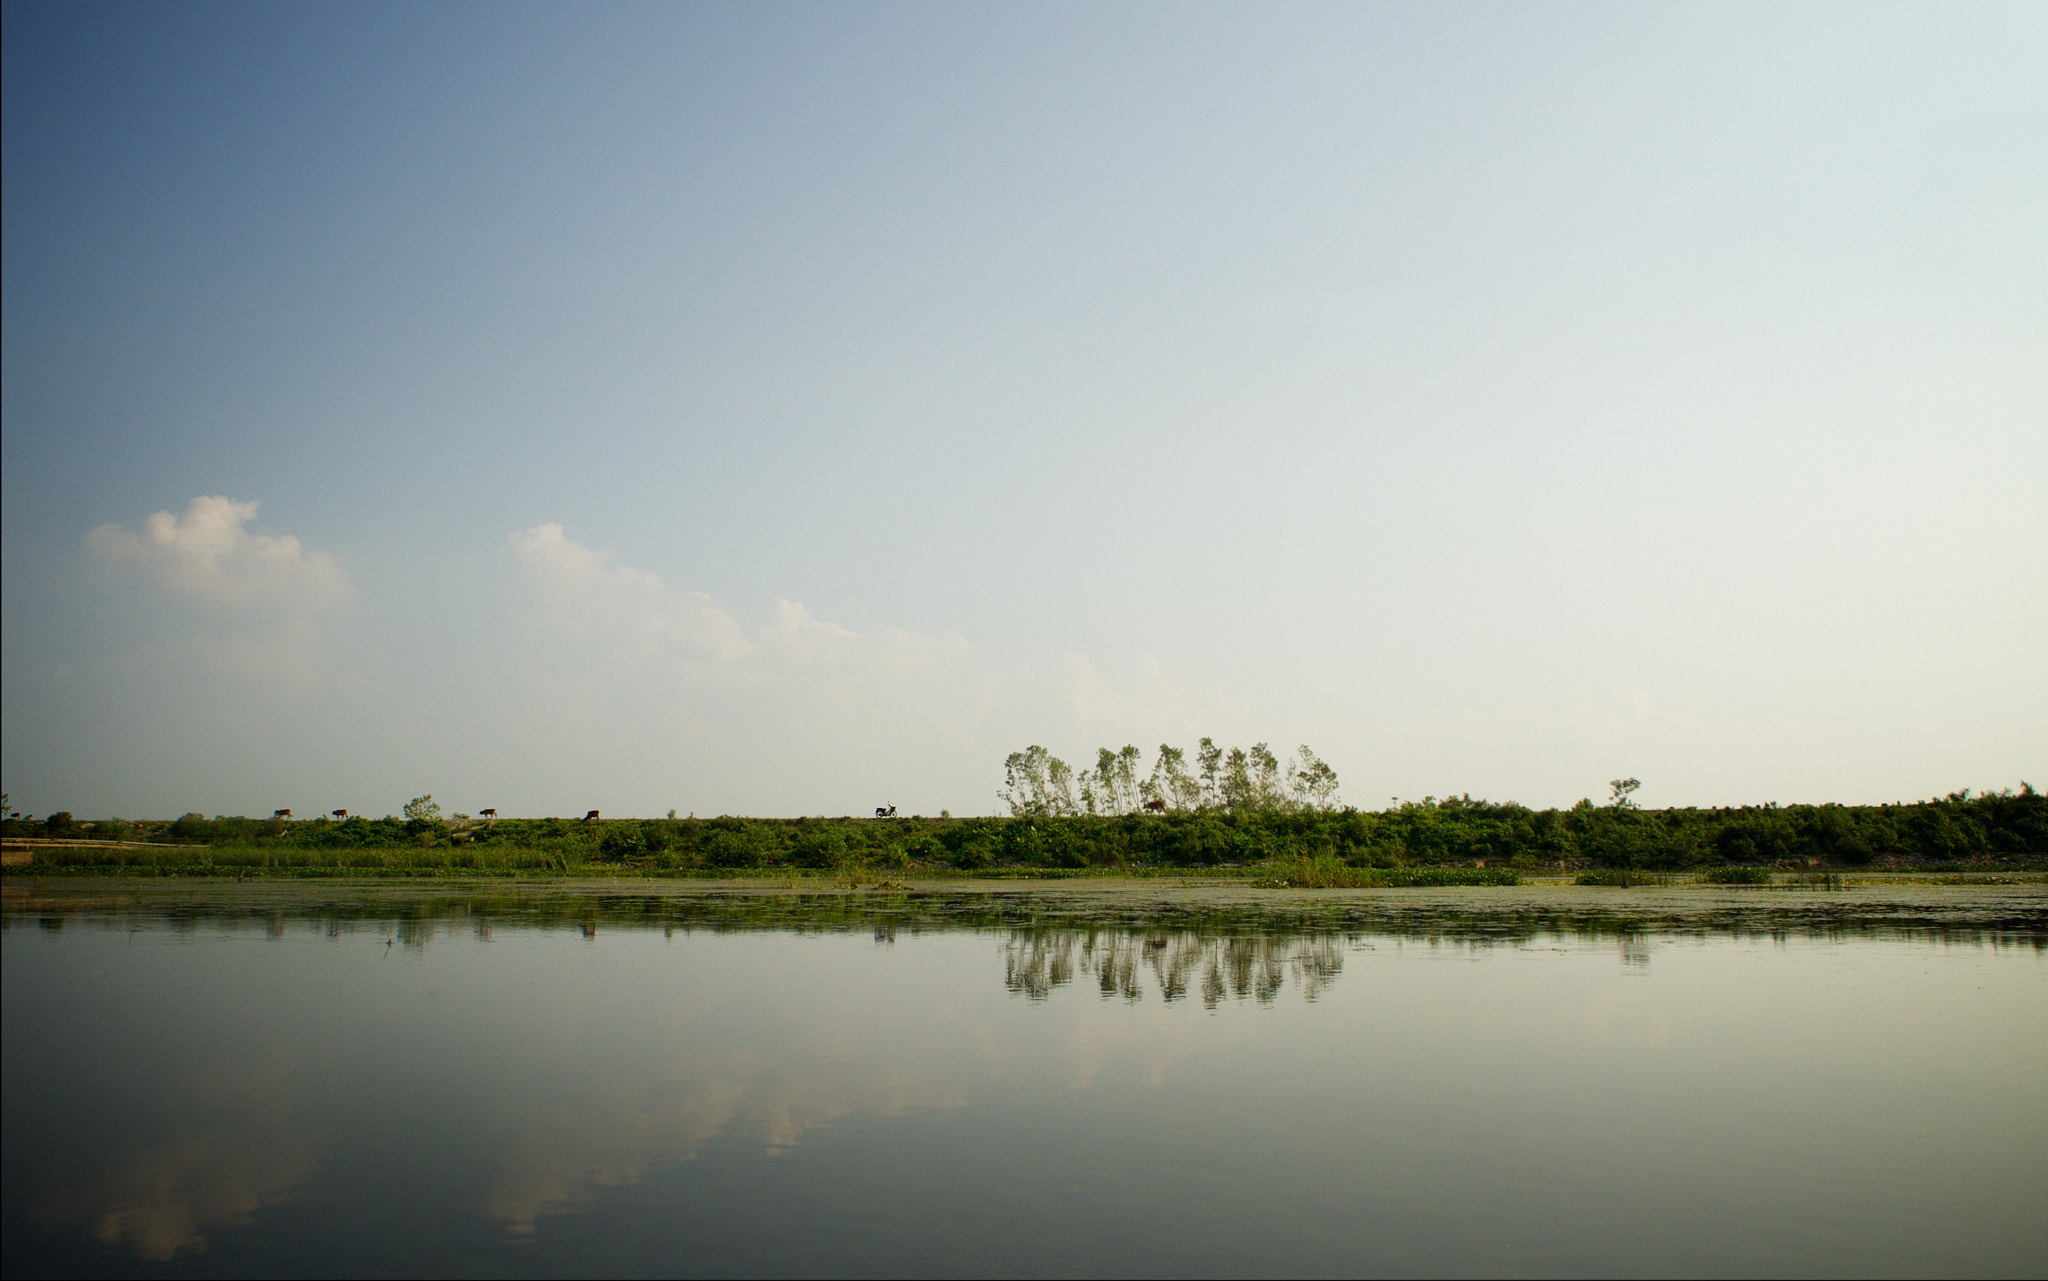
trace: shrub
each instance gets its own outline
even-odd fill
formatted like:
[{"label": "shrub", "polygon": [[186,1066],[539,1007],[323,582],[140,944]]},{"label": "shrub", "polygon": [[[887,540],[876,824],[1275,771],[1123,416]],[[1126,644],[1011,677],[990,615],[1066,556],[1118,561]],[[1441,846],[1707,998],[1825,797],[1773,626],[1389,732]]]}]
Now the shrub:
[{"label": "shrub", "polygon": [[838,866],[848,858],[848,848],[845,833],[838,824],[801,827],[797,833],[790,861],[806,868],[826,868]]},{"label": "shrub", "polygon": [[729,825],[716,826],[708,835],[703,846],[705,861],[713,866],[733,868],[762,866],[772,861],[779,852],[779,843],[770,829],[742,820],[732,820]]},{"label": "shrub", "polygon": [[1706,883],[1733,885],[1769,885],[1772,877],[1767,869],[1760,867],[1731,866],[1707,869],[1702,878]]}]

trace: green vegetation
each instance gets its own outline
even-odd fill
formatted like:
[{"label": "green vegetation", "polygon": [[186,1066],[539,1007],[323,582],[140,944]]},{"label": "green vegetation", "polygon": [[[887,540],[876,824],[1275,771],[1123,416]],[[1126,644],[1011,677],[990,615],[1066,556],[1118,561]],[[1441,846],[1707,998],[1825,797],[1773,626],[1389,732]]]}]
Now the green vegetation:
[{"label": "green vegetation", "polygon": [[1753,866],[1722,866],[1705,869],[1701,880],[1713,884],[1736,885],[1767,885],[1771,883],[1771,876],[1768,868]]},{"label": "green vegetation", "polygon": [[1403,803],[1375,812],[1336,806],[1337,774],[1304,745],[1284,764],[1263,744],[1226,750],[1204,737],[1192,757],[1164,743],[1148,776],[1136,746],[1099,750],[1095,767],[1077,772],[1036,744],[1006,760],[1006,817],[764,820],[737,817],[600,820],[447,818],[429,793],[408,801],[402,817],[292,820],[281,812],[268,819],[187,814],[169,822],[79,821],[69,812],[0,822],[16,865],[139,873],[311,875],[556,875],[613,872],[700,874],[862,873],[936,869],[990,875],[1219,867],[1247,869],[1264,884],[1306,887],[1509,884],[1542,869],[1577,873],[1578,884],[1632,886],[1684,871],[1716,884],[1768,884],[1768,866],[1807,871],[1866,865],[1967,867],[2048,859],[2048,799],[2024,782],[2018,791],[1962,792],[1906,806],[1803,805],[1645,811],[1634,803],[1638,779],[1613,779],[1608,804],[1542,810],[1457,797]]},{"label": "green vegetation", "polygon": [[1440,887],[1482,885],[1519,885],[1522,879],[1516,869],[1501,867],[1394,867],[1354,866],[1327,855],[1276,864],[1270,875],[1253,883],[1273,887],[1324,888]]},{"label": "green vegetation", "polygon": [[[416,798],[405,817],[289,820],[187,814],[173,821],[79,820],[67,813],[0,823],[12,859],[42,871],[62,867],[129,873],[313,875],[830,874],[944,870],[992,875],[1226,868],[1293,885],[1431,884],[1422,869],[1485,872],[1482,883],[1504,883],[1539,870],[1601,872],[1635,883],[1648,873],[1696,872],[1717,883],[1739,884],[1762,868],[1912,867],[1954,870],[2048,862],[2048,798],[2024,783],[2017,792],[1959,793],[1907,806],[1777,805],[1722,809],[1639,810],[1619,787],[1610,804],[1543,810],[1458,797],[1407,802],[1378,812],[1317,806],[1168,808],[1161,812],[1025,814],[1004,817],[871,819],[839,818],[476,819],[442,815],[430,796]],[[1248,751],[1246,776],[1257,791],[1264,764]]]}]

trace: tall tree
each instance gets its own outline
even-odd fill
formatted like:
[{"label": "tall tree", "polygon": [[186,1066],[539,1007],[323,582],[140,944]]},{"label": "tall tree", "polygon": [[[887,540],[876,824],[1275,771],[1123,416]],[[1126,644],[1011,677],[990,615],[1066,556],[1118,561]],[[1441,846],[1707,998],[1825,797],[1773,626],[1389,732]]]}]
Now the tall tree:
[{"label": "tall tree", "polygon": [[1299,808],[1327,811],[1335,807],[1338,780],[1334,769],[1316,756],[1305,743],[1298,747],[1289,771],[1289,784],[1295,806]]},{"label": "tall tree", "polygon": [[1032,745],[1023,751],[1012,753],[1006,760],[1006,785],[997,795],[1010,806],[1013,815],[1023,817],[1052,817],[1078,813],[1074,797],[1074,779],[1071,767],[1039,745]]},{"label": "tall tree", "polygon": [[1185,753],[1182,749],[1162,743],[1159,748],[1159,755],[1149,778],[1143,785],[1143,796],[1148,801],[1158,800],[1173,810],[1193,810],[1201,804],[1201,783],[1188,772]]},{"label": "tall tree", "polygon": [[1225,804],[1220,769],[1224,753],[1209,737],[1199,739],[1197,758],[1201,781],[1201,805],[1209,807],[1219,807]]}]

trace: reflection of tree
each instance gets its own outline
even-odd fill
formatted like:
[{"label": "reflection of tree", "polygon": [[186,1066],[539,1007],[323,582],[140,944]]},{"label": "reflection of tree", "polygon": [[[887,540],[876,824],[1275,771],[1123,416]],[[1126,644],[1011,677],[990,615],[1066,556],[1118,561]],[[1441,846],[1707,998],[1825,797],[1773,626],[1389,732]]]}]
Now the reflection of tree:
[{"label": "reflection of tree", "polygon": [[409,885],[350,882],[244,885],[167,880],[108,891],[51,881],[4,886],[4,927],[39,918],[80,920],[115,929],[171,929],[183,934],[278,920],[318,920],[335,937],[360,929],[417,948],[456,924],[485,936],[493,926],[590,930],[600,927],[725,931],[864,932],[887,941],[928,931],[1015,929],[1023,922],[1081,930],[1148,930],[1174,938],[1187,930],[1210,936],[1380,936],[1511,944],[1547,938],[1610,939],[1636,934],[1746,938],[1867,936],[2048,946],[2042,897],[2035,886],[1907,887],[1865,885],[1853,896],[1788,895],[1756,889],[1695,886],[1655,900],[1619,900],[1604,892],[1566,895],[1551,887],[1486,892],[1416,889],[1247,893],[1239,886],[1180,891],[1143,885],[921,888],[906,892],[786,892],[769,882],[737,889],[680,882],[652,885],[537,882],[490,886]]},{"label": "reflection of tree", "polygon": [[1342,967],[1342,937],[1328,934],[1209,936],[1195,932],[1120,931],[1034,928],[1010,931],[1005,944],[1005,985],[1012,991],[1040,1001],[1084,971],[1095,978],[1102,996],[1140,1000],[1145,990],[1142,973],[1150,971],[1153,986],[1168,1003],[1186,998],[1196,988],[1204,1005],[1213,1008],[1226,997],[1270,1003],[1284,987],[1290,973],[1300,985],[1304,999],[1313,1000],[1335,980]]}]

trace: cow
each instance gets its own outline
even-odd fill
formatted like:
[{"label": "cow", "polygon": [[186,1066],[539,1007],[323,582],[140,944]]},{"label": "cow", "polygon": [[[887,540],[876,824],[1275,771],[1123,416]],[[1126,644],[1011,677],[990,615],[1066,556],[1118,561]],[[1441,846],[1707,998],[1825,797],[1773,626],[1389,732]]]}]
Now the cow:
[{"label": "cow", "polygon": [[498,811],[494,808],[484,808],[479,811],[480,816],[488,820],[494,820],[497,816]]},{"label": "cow", "polygon": [[348,816],[349,812],[344,808],[338,808],[330,812],[336,820],[345,820]]},{"label": "cow", "polygon": [[1145,802],[1144,809],[1148,811],[1163,813],[1167,808],[1166,802],[1161,799],[1153,799]]},{"label": "cow", "polygon": [[288,808],[274,810],[273,819],[290,819],[292,816],[292,810]]},{"label": "cow", "polygon": [[896,817],[897,813],[896,807],[893,804],[885,807],[877,807],[875,810],[875,817],[879,819]]},{"label": "cow", "polygon": [[587,822],[598,821],[600,817],[600,811],[596,809],[592,809],[585,814],[584,821]]}]

